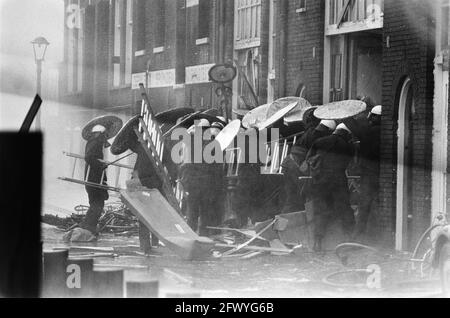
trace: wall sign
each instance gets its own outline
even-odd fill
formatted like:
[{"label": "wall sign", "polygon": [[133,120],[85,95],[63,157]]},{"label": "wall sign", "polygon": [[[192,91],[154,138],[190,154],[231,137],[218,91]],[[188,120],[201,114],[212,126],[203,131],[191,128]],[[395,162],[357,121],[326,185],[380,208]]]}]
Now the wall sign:
[{"label": "wall sign", "polygon": [[144,84],[145,87],[146,83],[146,72],[141,72],[143,73],[138,73],[132,74],[132,90],[135,90],[140,88],[139,85],[140,83]]},{"label": "wall sign", "polygon": [[175,69],[170,69],[166,70],[163,70],[150,72],[149,80],[149,84],[150,88],[169,87],[176,85],[175,84]]},{"label": "wall sign", "polygon": [[189,67],[186,67],[186,84],[192,84],[205,83],[210,82],[209,75],[209,70],[216,64],[204,64],[202,65],[193,66]]}]

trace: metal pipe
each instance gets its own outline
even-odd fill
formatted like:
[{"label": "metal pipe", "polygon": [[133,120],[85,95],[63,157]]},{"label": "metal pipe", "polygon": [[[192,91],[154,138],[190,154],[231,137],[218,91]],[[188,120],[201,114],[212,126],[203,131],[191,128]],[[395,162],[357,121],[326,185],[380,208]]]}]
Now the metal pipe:
[{"label": "metal pipe", "polygon": [[288,4],[288,0],[280,0],[280,10],[279,19],[278,23],[279,23],[280,47],[279,51],[280,53],[279,64],[280,76],[279,80],[278,97],[285,96],[286,90],[286,66],[287,42],[288,17],[289,12],[288,10],[289,6]]}]

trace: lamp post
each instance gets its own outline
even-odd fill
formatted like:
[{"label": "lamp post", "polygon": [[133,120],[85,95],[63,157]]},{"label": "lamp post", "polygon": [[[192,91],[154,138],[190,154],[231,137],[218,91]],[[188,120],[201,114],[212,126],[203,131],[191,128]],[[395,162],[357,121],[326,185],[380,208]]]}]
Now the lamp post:
[{"label": "lamp post", "polygon": [[[37,66],[37,84],[36,88],[38,96],[39,95],[41,95],[41,82],[42,66],[42,62],[44,61],[46,50],[50,43],[43,37],[37,37],[30,43],[33,45],[33,49],[35,61]],[[36,129],[39,130],[41,129],[41,123],[40,112],[38,112],[36,116]]]}]

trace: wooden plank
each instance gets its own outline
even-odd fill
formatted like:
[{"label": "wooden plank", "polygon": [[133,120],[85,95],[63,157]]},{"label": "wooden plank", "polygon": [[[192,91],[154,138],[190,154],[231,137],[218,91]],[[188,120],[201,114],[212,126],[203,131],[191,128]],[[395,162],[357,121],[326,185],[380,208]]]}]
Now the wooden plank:
[{"label": "wooden plank", "polygon": [[[253,246],[246,246],[241,248],[244,250],[254,251],[269,252],[288,253],[290,253],[294,252],[295,248],[293,249],[284,249],[267,247]],[[226,244],[219,243],[215,244],[215,247],[226,248],[231,248],[235,249],[240,245],[232,245]]]},{"label": "wooden plank", "polygon": [[105,185],[97,184],[98,183],[87,182],[82,180],[74,179],[70,178],[60,177],[57,179],[64,181],[77,184],[94,187],[99,189],[103,189],[109,191],[120,192],[122,189]]},{"label": "wooden plank", "polygon": [[29,130],[36,116],[39,111],[42,101],[41,97],[38,95],[36,95],[32,104],[24,120],[20,129],[20,132],[23,133],[29,132]]},{"label": "wooden plank", "polygon": [[191,260],[197,260],[206,259],[212,255],[212,249],[214,246],[214,242],[207,238],[198,236],[187,224],[184,220],[162,195],[157,189],[143,189],[135,191],[122,191],[121,196],[122,200],[133,213],[143,223],[163,242],[165,246],[184,259]]}]

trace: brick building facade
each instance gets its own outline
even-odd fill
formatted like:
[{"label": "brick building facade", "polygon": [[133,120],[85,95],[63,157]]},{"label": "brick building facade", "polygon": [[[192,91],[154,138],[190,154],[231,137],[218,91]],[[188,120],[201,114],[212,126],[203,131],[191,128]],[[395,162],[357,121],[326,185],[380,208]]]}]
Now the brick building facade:
[{"label": "brick building facade", "polygon": [[[307,7],[302,7],[299,1],[286,1],[284,9],[285,13],[280,12],[278,23],[280,31],[284,29],[286,34],[285,44],[279,36],[276,43],[277,47],[276,52],[277,57],[276,72],[277,80],[276,97],[293,96],[300,96],[304,97],[314,105],[322,105],[323,96],[324,35],[325,19],[325,1],[310,1],[306,3]],[[279,11],[283,10],[281,3],[282,1],[278,1],[280,6]]]},{"label": "brick building facade", "polygon": [[141,96],[131,85],[145,78],[153,106],[159,111],[188,105],[197,109],[220,107],[215,93],[216,85],[210,82],[207,74],[210,67],[217,63],[234,63],[240,71],[233,84],[233,107],[247,109],[287,96],[304,96],[315,106],[335,100],[369,96],[373,104],[383,104],[381,164],[379,207],[373,216],[371,228],[378,238],[400,249],[410,248],[438,211],[449,211],[450,181],[445,175],[450,168],[448,141],[450,137],[448,103],[449,98],[448,85],[449,1],[389,0],[182,0],[65,0],[66,6],[79,5],[82,10],[79,19],[72,19],[72,11],[66,11],[66,19],[77,27],[66,27],[65,74],[62,96],[65,103],[83,106],[86,111],[78,112],[80,125],[92,117],[93,113],[115,113],[126,119],[137,111],[134,106]]},{"label": "brick building facade", "polygon": [[[431,223],[431,180],[433,145],[432,141],[433,125],[433,94],[434,90],[433,71],[433,60],[435,56],[434,9],[428,1],[387,1],[385,4],[383,39],[383,102],[384,109],[382,135],[380,192],[380,226],[389,230],[393,234],[400,230],[398,222],[400,212],[407,219],[403,221],[404,242],[397,241],[397,246],[411,246]],[[403,94],[410,94],[404,104],[401,100]],[[399,157],[403,151],[404,157]]]}]

